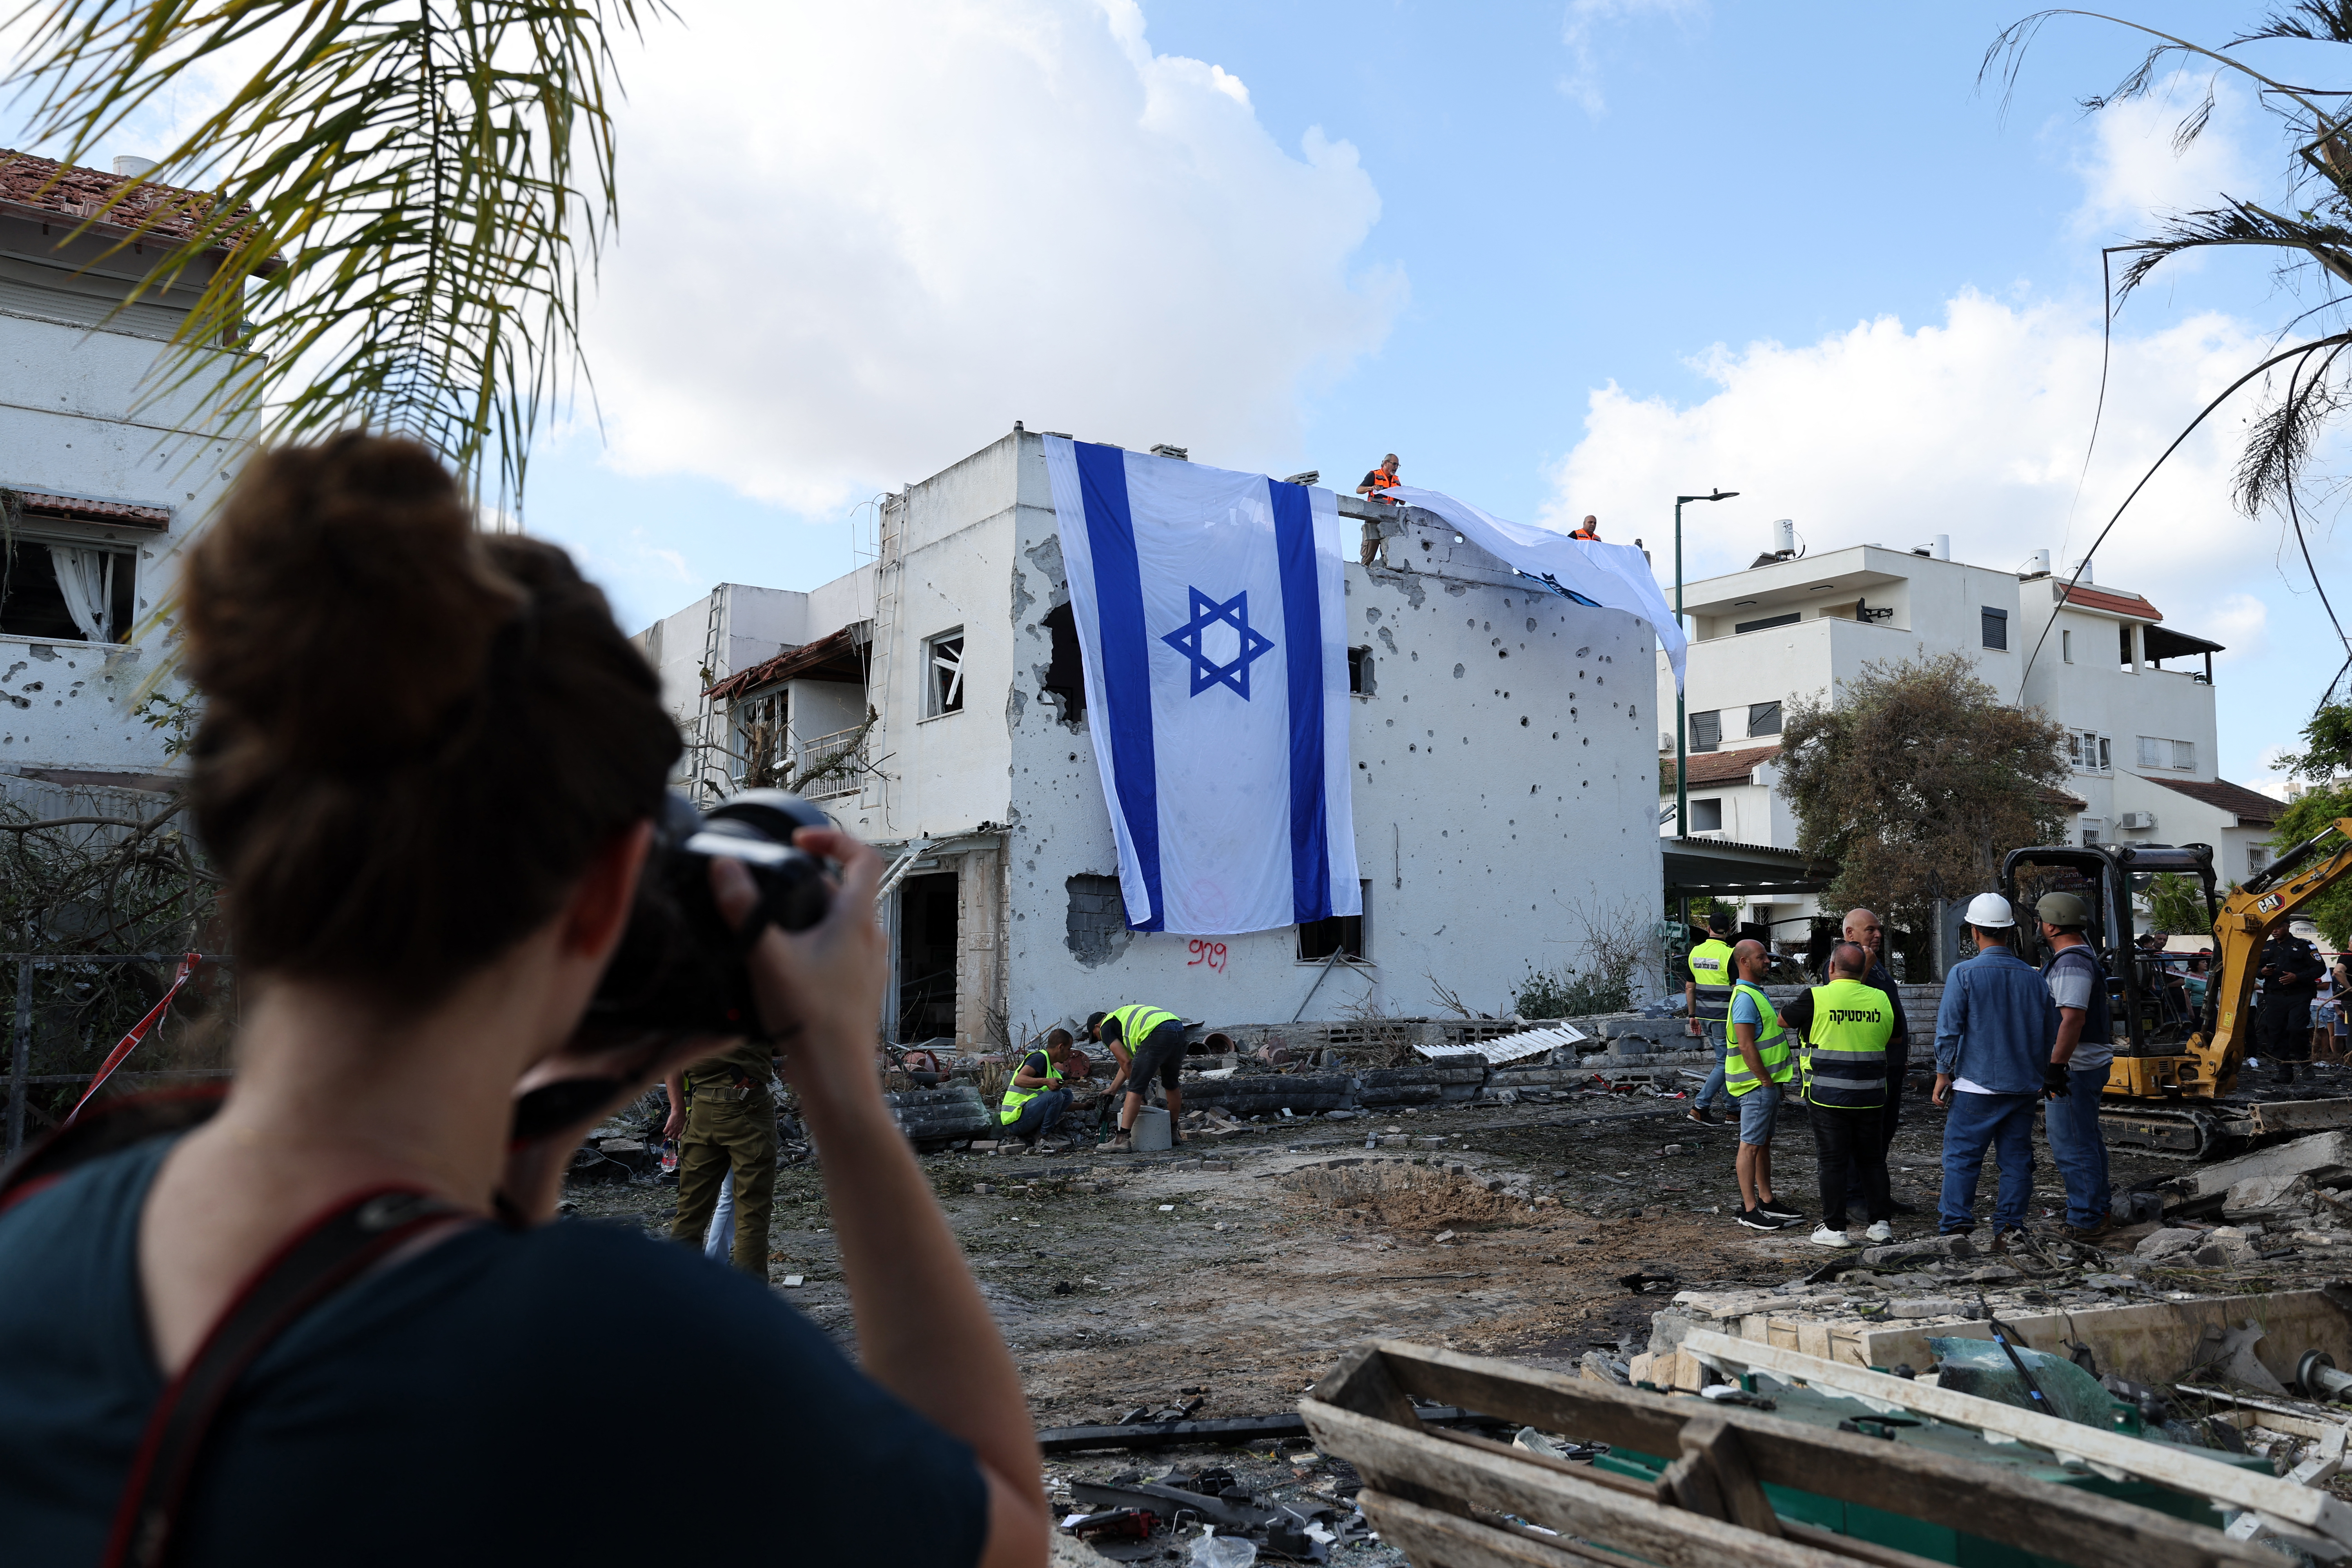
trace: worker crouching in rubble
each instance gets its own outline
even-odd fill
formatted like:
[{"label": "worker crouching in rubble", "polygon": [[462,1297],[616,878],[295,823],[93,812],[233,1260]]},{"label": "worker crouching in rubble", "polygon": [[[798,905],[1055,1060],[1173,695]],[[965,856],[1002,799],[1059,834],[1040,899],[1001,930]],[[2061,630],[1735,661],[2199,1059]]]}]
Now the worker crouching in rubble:
[{"label": "worker crouching in rubble", "polygon": [[1868,951],[1854,942],[1839,942],[1829,953],[1827,984],[1810,989],[1783,1012],[1784,1021],[1805,1033],[1801,1078],[1815,1143],[1822,1218],[1811,1238],[1815,1245],[1845,1248],[1855,1245],[1848,1232],[1848,1192],[1856,1180],[1863,1190],[1869,1240],[1885,1243],[1892,1238],[1886,1152],[1881,1134],[1882,1114],[1887,1092],[1887,1047],[1894,1031],[1895,1005],[1881,989],[1868,983],[1871,962]]},{"label": "worker crouching in rubble", "polygon": [[1045,1047],[1025,1053],[1009,1080],[999,1108],[1000,1134],[1034,1145],[1051,1132],[1073,1101],[1075,1091],[1063,1086],[1066,1080],[1085,1079],[1090,1066],[1069,1032],[1056,1027],[1048,1034]]},{"label": "worker crouching in rubble", "polygon": [[[612,1562],[1044,1564],[1048,1521],[1023,1386],[919,1167],[883,1100],[870,1054],[888,957],[873,910],[880,858],[845,832],[801,827],[797,847],[840,868],[821,921],[789,936],[767,924],[739,961],[818,1145],[864,1370],[761,1281],[619,1226],[552,1221],[569,1159],[589,1129],[676,1063],[710,1056],[712,1039],[645,1035],[591,1047],[578,1031],[626,926],[679,742],[655,674],[562,551],[532,538],[478,532],[467,494],[415,442],[359,435],[253,457],[216,521],[187,549],[181,585],[188,667],[206,702],[188,781],[194,820],[222,874],[243,995],[234,1081],[208,1121],[172,1104],[99,1112],[125,1136],[24,1185],[0,1213],[0,1534],[11,1563],[171,1563],[173,1568]],[[722,919],[745,921],[761,895],[739,862],[716,858],[709,880]],[[515,1137],[518,1095],[562,1085],[546,1134]]]},{"label": "worker crouching in rubble", "polygon": [[1108,1092],[1115,1098],[1123,1086],[1127,1091],[1119,1112],[1118,1135],[1104,1148],[1114,1154],[1130,1152],[1132,1127],[1143,1106],[1152,1077],[1159,1077],[1166,1098],[1171,1145],[1183,1142],[1178,1125],[1181,1113],[1181,1073],[1185,1047],[1183,1022],[1174,1014],[1133,1003],[1107,1013],[1097,1012],[1087,1018],[1088,1037],[1109,1047],[1119,1066]]}]

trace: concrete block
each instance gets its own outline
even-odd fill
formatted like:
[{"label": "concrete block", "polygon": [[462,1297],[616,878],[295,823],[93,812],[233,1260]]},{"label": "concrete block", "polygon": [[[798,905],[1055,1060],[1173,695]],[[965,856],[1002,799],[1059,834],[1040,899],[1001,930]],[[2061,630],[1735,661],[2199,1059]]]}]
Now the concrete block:
[{"label": "concrete block", "polygon": [[2182,1227],[2168,1227],[2154,1232],[2143,1238],[2135,1249],[2135,1256],[2147,1260],[2158,1260],[2186,1252],[2202,1244],[2205,1238],[2203,1231]]},{"label": "concrete block", "polygon": [[2337,1130],[2311,1135],[2193,1169],[2187,1180],[2195,1197],[2222,1195],[2248,1178],[2308,1176],[2315,1185],[2352,1174],[2352,1130]]},{"label": "concrete block", "polygon": [[1898,1319],[1924,1319],[1965,1316],[1966,1309],[1960,1301],[1949,1299],[1900,1299],[1888,1301],[1888,1317]]}]

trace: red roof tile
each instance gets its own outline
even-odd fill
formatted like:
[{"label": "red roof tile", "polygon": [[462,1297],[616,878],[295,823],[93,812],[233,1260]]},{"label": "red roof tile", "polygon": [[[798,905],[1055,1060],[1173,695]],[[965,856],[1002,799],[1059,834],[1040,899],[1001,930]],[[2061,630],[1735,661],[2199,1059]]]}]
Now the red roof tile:
[{"label": "red roof tile", "polygon": [[2137,775],[2149,782],[2231,814],[2243,822],[2274,825],[2286,809],[2284,805],[2273,797],[2227,781],[2177,780]]},{"label": "red roof tile", "polygon": [[[0,149],[0,203],[37,216],[79,221],[97,216],[116,195],[136,183],[133,178]],[[135,229],[150,218],[193,197],[209,203],[206,194],[173,186],[151,184],[142,185],[108,212],[100,227],[126,232]],[[148,232],[162,239],[179,238],[190,230],[186,216],[155,223]]]},{"label": "red roof tile", "polygon": [[2072,605],[2150,621],[2162,621],[2162,615],[2147,601],[2138,595],[2111,593],[2090,586],[2078,584],[2065,590],[2065,601]]},{"label": "red roof tile", "polygon": [[723,679],[709,688],[709,695],[720,700],[794,678],[862,682],[866,675],[862,652],[846,627],[809,644],[787,651]]},{"label": "red roof tile", "polygon": [[[1690,754],[1685,763],[1685,784],[1690,786],[1748,784],[1756,766],[1778,755],[1778,744],[1736,751]],[[1667,789],[1672,790],[1670,767],[1665,773]]]},{"label": "red roof tile", "polygon": [[168,528],[173,515],[169,509],[22,491],[16,496],[22,510],[28,515],[157,530]]}]

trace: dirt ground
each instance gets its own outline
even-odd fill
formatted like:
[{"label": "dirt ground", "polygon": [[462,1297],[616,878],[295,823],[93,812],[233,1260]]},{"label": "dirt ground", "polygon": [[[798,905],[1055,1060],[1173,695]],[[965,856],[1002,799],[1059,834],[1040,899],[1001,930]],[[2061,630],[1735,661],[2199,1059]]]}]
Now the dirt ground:
[{"label": "dirt ground", "polygon": [[[1426,1108],[1343,1121],[1301,1119],[1202,1139],[1164,1155],[940,1152],[923,1161],[1020,1366],[1040,1428],[1116,1421],[1133,1409],[1203,1401],[1199,1418],[1286,1412],[1345,1348],[1393,1336],[1564,1367],[1593,1349],[1625,1356],[1646,1345],[1650,1314],[1678,1289],[1781,1283],[1811,1270],[1829,1255],[1808,1242],[1811,1222],[1766,1235],[1738,1226],[1730,1129],[1684,1121],[1679,1101],[1597,1092],[1546,1106]],[[780,1173],[770,1276],[784,1297],[847,1346],[855,1339],[818,1169],[803,1163]],[[1892,1165],[1895,1194],[1923,1212],[1895,1220],[1897,1237],[1933,1233],[1942,1116],[1919,1091],[1909,1096]],[[581,1215],[666,1231],[676,1187],[646,1181],[572,1192]],[[1785,1109],[1775,1145],[1778,1193],[1818,1215],[1811,1139],[1800,1111]],[[2037,1223],[2055,1226],[2063,1203],[2056,1171],[2037,1139]],[[2179,1169],[2176,1162],[2115,1150],[2116,1188]],[[1989,1217],[1990,1178],[1979,1202]]]}]

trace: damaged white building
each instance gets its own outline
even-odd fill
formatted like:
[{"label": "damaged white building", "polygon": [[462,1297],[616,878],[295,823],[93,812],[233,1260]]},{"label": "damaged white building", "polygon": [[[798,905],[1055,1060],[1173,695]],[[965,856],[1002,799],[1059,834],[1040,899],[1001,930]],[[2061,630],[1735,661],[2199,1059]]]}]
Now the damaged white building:
[{"label": "damaged white building", "polygon": [[[158,293],[145,273],[156,247],[126,243],[129,227],[104,222],[76,237],[83,219],[131,183],[146,161],[121,159],[114,174],[22,157],[0,168],[0,357],[7,389],[0,397],[0,765],[8,795],[53,805],[56,788],[144,787],[174,769],[165,747],[173,731],[141,690],[163,640],[150,618],[176,574],[176,553],[226,489],[251,428],[247,419],[225,428],[207,405],[208,378],[176,376],[167,345],[208,279],[197,267]],[[149,199],[135,194],[127,215]],[[224,370],[238,356],[220,351]]]},{"label": "damaged white building", "polygon": [[807,594],[727,584],[638,636],[688,737],[709,741],[688,754],[719,790],[769,784],[799,790],[888,854],[915,856],[886,907],[895,972],[886,1026],[898,1040],[953,1037],[961,1050],[982,1050],[1089,1010],[1140,1000],[1210,1023],[1443,1015],[1450,996],[1483,1012],[1505,1011],[1530,972],[1583,964],[1594,932],[1648,933],[1659,917],[1662,855],[1654,826],[1653,630],[1631,613],[1578,604],[1515,574],[1430,514],[1341,499],[1343,514],[1373,522],[1372,563],[1347,564],[1354,818],[1364,914],[1215,939],[1129,930],[1111,826],[1087,730],[1086,694],[1041,436],[1019,429],[883,504],[878,561]]}]

